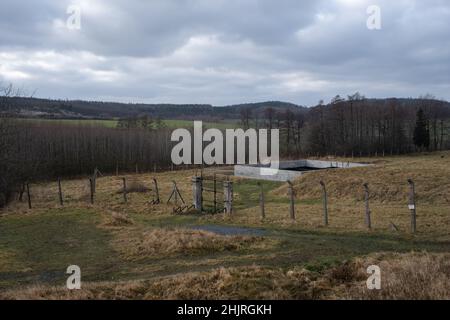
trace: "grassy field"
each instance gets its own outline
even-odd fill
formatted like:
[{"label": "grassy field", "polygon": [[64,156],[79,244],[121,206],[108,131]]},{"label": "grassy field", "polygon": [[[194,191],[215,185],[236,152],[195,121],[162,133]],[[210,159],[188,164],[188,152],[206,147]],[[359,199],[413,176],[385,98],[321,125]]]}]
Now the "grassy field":
[{"label": "grassy field", "polygon": [[[150,205],[152,195],[148,192],[131,192],[125,205],[121,192],[121,177],[109,176],[98,179],[94,206],[90,204],[87,179],[63,181],[64,207],[60,207],[57,200],[57,184],[48,182],[31,185],[33,209],[29,210],[26,204],[16,201],[0,212],[0,299],[35,298],[143,299],[206,298],[212,299],[251,298],[301,299],[450,298],[450,206],[447,199],[450,194],[450,152],[423,155],[354,160],[374,163],[371,167],[311,172],[295,181],[296,199],[296,221],[289,220],[287,188],[285,183],[263,182],[266,198],[266,219],[262,222],[259,216],[258,199],[259,189],[255,181],[233,178],[235,198],[233,215],[172,214],[172,204],[165,204],[172,188],[171,181],[175,179],[185,200],[191,202],[191,177],[196,173],[192,170],[156,173],[163,204]],[[417,235],[410,234],[406,180],[409,176],[416,181],[418,202]],[[382,290],[374,292],[365,288],[366,268],[373,263],[382,268]],[[80,266],[82,274],[82,290],[72,291],[65,290],[66,268],[73,264]],[[373,231],[366,230],[364,223],[364,206],[362,185],[365,181],[370,185]],[[329,196],[330,226],[322,226],[320,179],[326,180]],[[151,186],[152,174],[126,175],[130,187]]]},{"label": "grassy field", "polygon": [[[77,125],[96,126],[112,128],[116,128],[118,120],[106,120],[84,119],[20,119],[20,121],[30,122],[40,124],[70,125]],[[185,120],[166,119],[161,121],[165,127],[170,128],[189,128],[193,127],[193,121]],[[232,129],[238,127],[237,121],[226,120],[228,121],[214,122],[203,122],[203,127],[207,129],[212,128],[225,129],[230,128]]]}]

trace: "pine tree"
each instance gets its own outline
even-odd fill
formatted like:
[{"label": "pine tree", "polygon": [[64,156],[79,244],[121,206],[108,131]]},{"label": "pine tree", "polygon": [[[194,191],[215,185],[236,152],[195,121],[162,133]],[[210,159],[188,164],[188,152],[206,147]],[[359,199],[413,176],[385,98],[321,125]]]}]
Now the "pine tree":
[{"label": "pine tree", "polygon": [[423,110],[419,109],[417,113],[416,120],[416,124],[414,132],[414,138],[413,136],[415,146],[420,149],[422,150],[424,148],[428,149],[428,148],[430,144],[430,136],[428,126],[428,120]]}]

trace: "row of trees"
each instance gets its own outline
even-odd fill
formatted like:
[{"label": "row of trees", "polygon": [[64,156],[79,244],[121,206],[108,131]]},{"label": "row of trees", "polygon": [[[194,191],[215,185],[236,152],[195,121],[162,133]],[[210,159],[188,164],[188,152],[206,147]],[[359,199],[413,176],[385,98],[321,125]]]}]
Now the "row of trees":
[{"label": "row of trees", "polygon": [[2,118],[0,122],[0,147],[2,151],[0,158],[0,206],[9,200],[13,192],[17,190],[26,181],[39,180],[64,176],[74,176],[84,174],[92,174],[94,168],[98,168],[103,172],[114,173],[117,169],[130,172],[135,170],[136,166],[141,170],[151,171],[155,167],[167,167],[170,163],[171,146],[170,141],[170,131],[166,129],[148,131],[140,128],[125,130],[120,130],[113,128],[40,123],[28,123],[12,119]]},{"label": "row of trees", "polygon": [[309,154],[334,155],[355,155],[394,154],[426,150],[441,150],[450,148],[450,142],[448,133],[450,113],[450,108],[447,102],[439,101],[427,96],[416,99],[368,99],[357,93],[345,99],[338,96],[332,99],[331,103],[326,105],[321,101],[318,105],[305,112],[305,109],[293,110],[289,109],[280,111],[270,107],[265,110],[263,119],[252,115],[251,110],[241,110],[241,125],[245,128],[251,127],[272,129],[279,128],[284,142],[280,143],[283,155],[298,156]]}]

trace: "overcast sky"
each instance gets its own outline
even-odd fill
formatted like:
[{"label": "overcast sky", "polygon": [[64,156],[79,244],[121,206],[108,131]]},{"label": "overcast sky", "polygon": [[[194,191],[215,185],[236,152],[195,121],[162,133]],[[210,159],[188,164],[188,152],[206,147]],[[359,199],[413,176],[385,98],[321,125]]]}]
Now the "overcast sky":
[{"label": "overcast sky", "polygon": [[[280,100],[311,106],[321,99],[328,101],[336,94],[345,95],[358,91],[369,97],[416,97],[427,92],[450,101],[450,0],[327,0],[104,0],[40,0],[34,1],[2,0],[0,15],[0,81],[24,88],[29,93],[37,89],[36,96],[41,97],[159,103],[209,103],[217,105],[270,100]],[[81,26],[80,30],[67,28],[67,7],[72,4],[81,7]],[[381,30],[369,30],[366,23],[369,16],[366,9],[371,5],[378,5],[381,10]]]}]

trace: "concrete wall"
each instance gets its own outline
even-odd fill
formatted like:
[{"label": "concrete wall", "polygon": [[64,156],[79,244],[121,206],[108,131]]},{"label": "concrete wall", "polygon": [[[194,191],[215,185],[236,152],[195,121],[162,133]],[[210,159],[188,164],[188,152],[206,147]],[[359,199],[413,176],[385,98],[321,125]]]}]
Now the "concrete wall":
[{"label": "concrete wall", "polygon": [[276,174],[272,175],[262,175],[261,167],[250,165],[236,165],[234,168],[234,175],[238,177],[243,177],[263,180],[280,181],[284,181],[293,180],[311,171],[298,171],[288,170],[291,168],[305,167],[318,169],[337,168],[352,168],[369,166],[368,164],[344,162],[312,160],[303,160],[282,161],[279,165],[280,168]]}]

